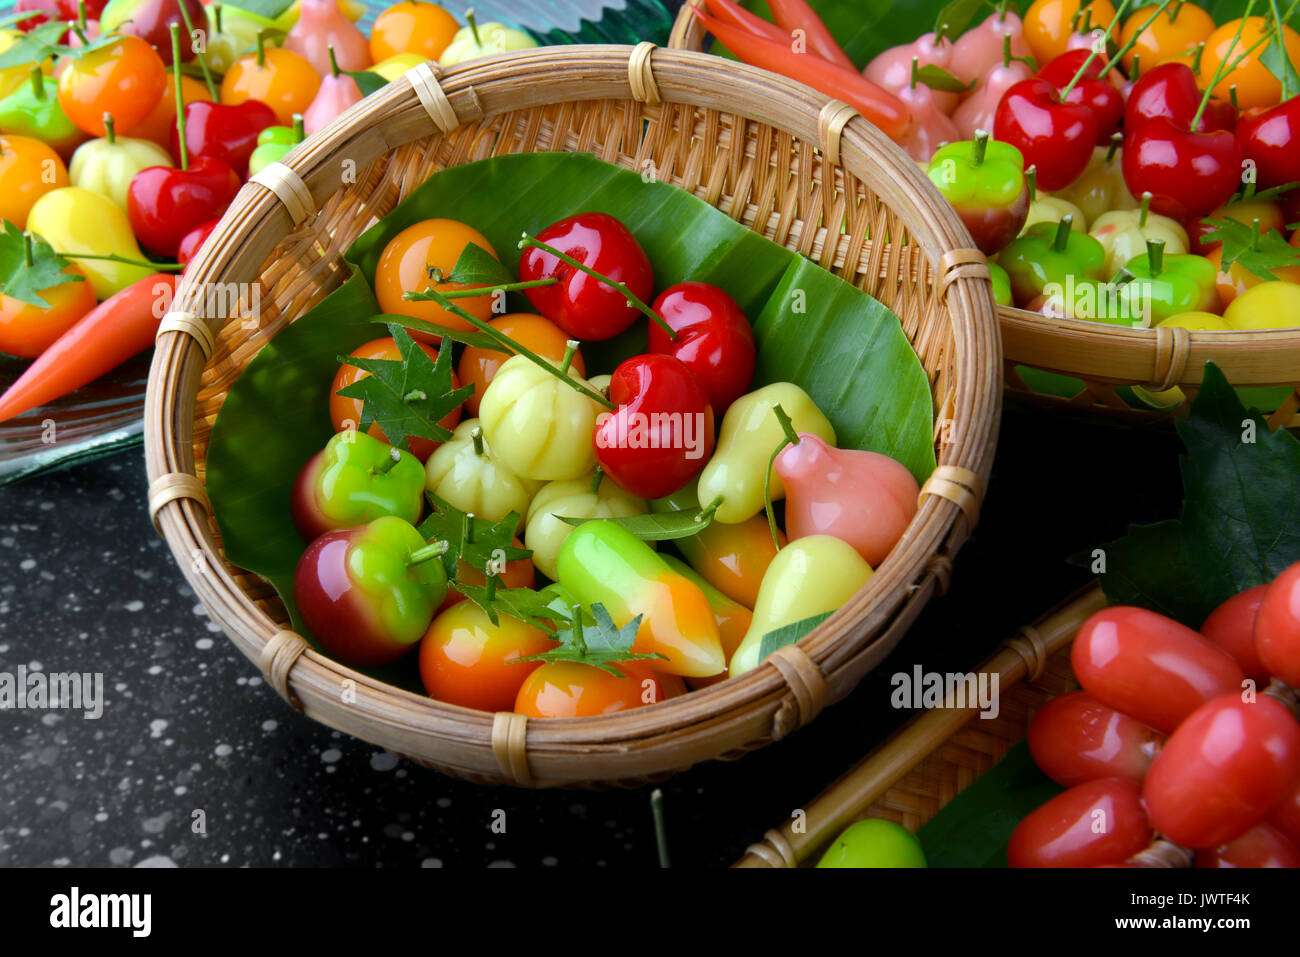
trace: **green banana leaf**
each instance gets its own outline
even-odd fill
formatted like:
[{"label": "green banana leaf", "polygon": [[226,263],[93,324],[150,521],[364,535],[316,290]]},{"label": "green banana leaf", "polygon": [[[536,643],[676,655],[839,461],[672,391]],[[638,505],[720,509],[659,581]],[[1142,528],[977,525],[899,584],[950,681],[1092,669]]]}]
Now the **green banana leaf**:
[{"label": "green banana leaf", "polygon": [[978,778],[917,832],[929,867],[1006,867],[1006,843],[1023,817],[1063,791],[1035,766],[1025,741],[1021,741],[1009,750],[999,762]]},{"label": "green banana leaf", "polygon": [[[352,244],[344,257],[355,269],[342,286],[276,336],[235,381],[212,431],[205,480],[229,561],[266,578],[280,594],[297,630],[309,637],[291,594],[293,572],[304,547],[290,520],[289,497],[298,469],[332,434],[327,395],[341,355],[385,333],[370,321],[380,310],[371,291],[375,267],[385,244],[406,226],[435,216],[460,220],[478,228],[510,269],[518,267],[520,232],[534,233],[575,212],[600,210],[620,218],[637,237],[650,258],[660,287],[688,279],[712,282],[729,292],[753,320],[760,356],[754,386],[785,379],[801,385],[830,418],[843,446],[882,452],[903,461],[922,482],[934,468],[932,401],[926,374],[893,313],[881,303],[801,257],[748,230],[690,194],[580,153],[508,155],[439,172]],[[611,371],[620,358],[646,351],[644,323],[612,341],[583,346],[589,375]],[[419,690],[413,664],[384,671],[384,680]]]}]

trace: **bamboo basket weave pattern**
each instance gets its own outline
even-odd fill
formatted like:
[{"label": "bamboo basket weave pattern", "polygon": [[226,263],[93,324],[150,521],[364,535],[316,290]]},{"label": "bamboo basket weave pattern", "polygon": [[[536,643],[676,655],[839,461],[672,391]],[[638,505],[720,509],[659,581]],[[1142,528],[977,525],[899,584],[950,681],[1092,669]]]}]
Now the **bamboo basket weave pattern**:
[{"label": "bamboo basket weave pattern", "polygon": [[[437,75],[429,65],[418,67],[353,108],[245,187],[188,271],[159,333],[145,415],[151,513],[200,599],[242,652],[259,663],[273,688],[311,717],[440,770],[483,783],[583,786],[638,785],[711,758],[730,758],[790,733],[847,692],[890,651],[930,597],[946,588],[955,554],[976,523],[997,433],[1000,352],[986,267],[954,213],[896,147],[845,107],[750,68],[644,44],[632,47],[571,47],[527,51],[475,61]],[[226,564],[202,486],[207,443],[225,393],[249,361],[275,334],[342,283],[347,246],[436,171],[496,155],[555,150],[585,152],[637,172],[652,164],[658,178],[686,189],[748,227],[846,277],[894,308],[933,385],[939,468],[923,490],[920,508],[904,538],[862,591],[810,635],[749,674],[670,701],[601,718],[536,721],[451,706],[377,682],[321,656],[289,629],[283,608],[269,585]],[[195,318],[204,289],[215,283],[256,282],[261,314]],[[823,223],[844,220],[848,231],[828,233]],[[868,241],[867,234],[896,238],[893,245]]]},{"label": "bamboo basket weave pattern", "polygon": [[[1201,380],[1205,362],[1214,361],[1234,386],[1291,388],[1291,393],[1268,417],[1270,427],[1300,428],[1300,329],[1209,332],[1172,328],[1134,329],[1087,321],[1049,318],[1020,309],[999,306],[998,313],[1003,343],[1005,390],[1010,395],[1052,411],[1093,413],[1137,425],[1168,424],[1171,414],[1185,417]],[[674,23],[668,44],[672,48],[702,52],[706,32],[689,8],[705,9],[705,0],[686,0]],[[1026,366],[1083,380],[1082,389],[1067,399],[1033,391],[1015,367]],[[1137,385],[1159,393],[1179,386],[1185,396],[1180,404],[1165,410],[1133,408],[1115,389]]]},{"label": "bamboo basket weave pattern", "polygon": [[[850,769],[804,808],[805,818],[798,825],[792,820],[766,833],[761,841],[750,846],[734,867],[811,867],[845,827],[863,818],[884,818],[915,832],[1025,737],[1032,715],[1047,702],[1078,687],[1070,663],[1070,646],[1079,628],[1087,618],[1107,604],[1099,586],[1094,584],[1019,632],[977,670],[999,676],[999,710],[997,718],[979,719],[977,707],[932,709],[919,716]],[[1190,864],[1185,851],[1161,840],[1132,859],[1146,867],[1176,867]]]}]

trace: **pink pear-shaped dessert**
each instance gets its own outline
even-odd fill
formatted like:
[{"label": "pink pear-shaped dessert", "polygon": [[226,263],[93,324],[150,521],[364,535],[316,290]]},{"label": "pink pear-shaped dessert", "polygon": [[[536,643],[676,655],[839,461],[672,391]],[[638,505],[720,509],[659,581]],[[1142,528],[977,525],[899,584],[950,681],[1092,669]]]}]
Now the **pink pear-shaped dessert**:
[{"label": "pink pear-shaped dessert", "polygon": [[352,72],[366,70],[372,63],[369,40],[340,9],[338,0],[301,0],[299,19],[286,36],[283,46],[307,59],[322,78],[331,73],[329,49],[333,47],[340,69]]},{"label": "pink pear-shaped dessert", "polygon": [[916,511],[920,487],[908,468],[888,456],[874,452],[834,448],[812,433],[799,433],[799,443],[787,446],[777,457],[773,468],[786,488],[785,529],[791,540],[824,533],[848,542],[873,568],[879,565],[902,536]]}]

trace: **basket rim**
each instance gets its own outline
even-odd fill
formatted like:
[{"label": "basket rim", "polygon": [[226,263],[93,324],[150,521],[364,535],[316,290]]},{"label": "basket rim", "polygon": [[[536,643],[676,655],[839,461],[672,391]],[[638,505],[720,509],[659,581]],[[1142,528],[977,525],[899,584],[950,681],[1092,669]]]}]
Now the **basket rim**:
[{"label": "basket rim", "polygon": [[[716,57],[642,46],[582,46],[520,51],[476,60],[442,71],[435,82],[457,125],[504,112],[572,101],[639,100],[629,67],[652,68],[646,47],[653,48],[653,98],[741,116],[817,144],[817,118],[827,99],[804,85],[737,63],[720,70]],[[798,644],[831,682],[880,644],[887,621],[909,623],[926,600],[946,584],[947,569],[935,568],[936,558],[947,563],[971,531],[965,513],[953,500],[927,495],[900,543],[859,593]],[[392,731],[394,750],[434,733],[451,748],[446,764],[494,777],[498,770],[482,760],[482,742],[496,731],[499,716],[443,703],[368,678],[310,649],[298,649],[292,680],[276,689],[328,725],[374,740],[349,726],[359,715]],[[699,734],[741,709],[769,723],[794,705],[788,684],[775,667],[760,667],[742,676],[653,706],[594,718],[545,719],[528,723],[527,762],[553,766],[564,748],[581,749],[575,760],[599,754],[622,757],[630,767],[638,747],[667,733]],[[989,374],[964,374],[951,383],[953,429],[940,463],[968,470],[987,484],[1000,417],[1001,349],[988,279],[949,273],[940,307],[947,310],[955,351]],[[408,73],[365,99],[288,155],[284,162],[317,208],[341,186],[338,155],[377,155],[438,132]],[[256,662],[280,627],[228,576],[212,539],[207,512],[196,495],[178,495],[156,510],[155,520],[199,598],[241,651]],[[151,370],[145,418],[147,468],[152,487],[177,473],[194,475],[193,445],[188,437],[204,355],[190,335],[161,335]],[[855,115],[841,133],[842,162],[869,184],[903,181],[916,188],[927,203],[901,192],[890,204],[906,220],[913,242],[935,268],[945,252],[974,245],[956,215],[910,161],[884,172],[868,165],[874,151],[906,156],[871,125]],[[173,303],[188,303],[191,293],[210,282],[254,279],[286,228],[269,245],[257,228],[294,222],[275,192],[247,183],[184,276]],[[765,88],[761,107],[735,105],[745,83]],[[546,78],[544,96],[532,88],[526,97],[496,87]],[[354,682],[355,698],[346,708],[337,701],[340,681]],[[852,620],[852,633],[828,636]],[[682,767],[659,757],[663,772]],[[209,558],[195,571],[194,555]],[[864,634],[878,639],[853,646]],[[598,778],[618,778],[607,769]],[[573,66],[571,78],[560,67]]]}]

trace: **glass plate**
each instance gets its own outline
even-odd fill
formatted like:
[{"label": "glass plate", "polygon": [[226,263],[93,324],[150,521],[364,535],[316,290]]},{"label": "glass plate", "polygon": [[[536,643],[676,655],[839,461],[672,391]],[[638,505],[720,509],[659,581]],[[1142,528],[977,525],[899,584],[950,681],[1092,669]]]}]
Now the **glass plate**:
[{"label": "glass plate", "polygon": [[[0,485],[138,445],[142,440],[142,414],[151,354],[143,354],[95,382],[55,402],[0,425]],[[443,4],[462,19],[464,7],[474,6],[480,23],[495,20],[523,28],[543,44],[590,43],[634,43],[644,39],[665,44],[672,20],[661,0],[476,0]],[[27,366],[24,361],[0,355],[0,393],[7,388]],[[366,29],[388,2],[373,2],[359,23]],[[8,12],[14,0],[0,0],[0,16]]]}]

